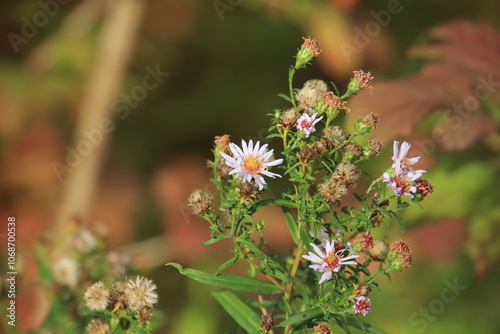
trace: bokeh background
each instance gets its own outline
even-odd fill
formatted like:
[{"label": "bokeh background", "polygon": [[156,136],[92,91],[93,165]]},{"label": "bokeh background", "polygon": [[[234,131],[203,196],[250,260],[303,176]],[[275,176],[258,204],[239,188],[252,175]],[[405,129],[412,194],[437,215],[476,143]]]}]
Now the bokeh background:
[{"label": "bokeh background", "polygon": [[[373,93],[365,92],[349,101],[351,112],[343,123],[350,126],[359,116],[371,111],[381,115],[381,126],[372,136],[386,144],[382,155],[363,166],[371,175],[380,175],[389,165],[393,139],[411,141],[414,155],[422,155],[421,164],[436,191],[418,207],[404,213],[408,229],[402,236],[396,223],[380,227],[379,236],[390,241],[402,237],[413,248],[415,267],[393,276],[393,281],[380,280],[381,292],[372,292],[373,310],[365,320],[391,333],[500,333],[499,302],[500,213],[499,170],[500,137],[497,129],[500,116],[500,3],[496,0],[390,1],[343,0],[49,0],[45,1],[0,1],[0,209],[2,220],[11,215],[17,217],[18,253],[28,274],[34,246],[63,230],[73,216],[90,228],[107,228],[106,247],[136,254],[147,274],[157,282],[165,324],[157,333],[238,333],[238,328],[210,295],[211,288],[189,280],[162,264],[171,261],[202,270],[211,271],[230,256],[225,245],[205,247],[200,244],[209,237],[207,224],[189,214],[184,202],[194,189],[209,187],[207,164],[215,135],[231,134],[233,139],[263,139],[269,122],[266,114],[289,106],[277,94],[287,92],[287,70],[304,35],[317,39],[324,53],[307,70],[297,73],[295,86],[299,88],[306,79],[318,78],[334,82],[342,91],[354,70],[363,69],[375,76]],[[19,329],[34,329],[42,323],[45,304],[35,302],[31,288],[37,284],[36,274],[19,279]],[[272,210],[267,211],[267,235],[275,252],[292,251],[282,219]],[[93,143],[86,146],[81,142],[92,138]]]}]

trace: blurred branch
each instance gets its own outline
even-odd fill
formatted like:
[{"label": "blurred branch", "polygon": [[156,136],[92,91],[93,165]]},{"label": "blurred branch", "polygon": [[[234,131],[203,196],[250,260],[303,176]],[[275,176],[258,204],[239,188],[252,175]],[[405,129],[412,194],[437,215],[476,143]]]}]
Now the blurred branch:
[{"label": "blurred branch", "polygon": [[170,256],[165,249],[165,235],[163,234],[158,236],[132,244],[119,248],[118,251],[131,255],[135,254],[139,254],[144,257],[147,263],[147,268],[154,268],[163,265],[171,260]]},{"label": "blurred branch", "polygon": [[[73,146],[75,150],[78,144],[89,140],[84,136],[83,131],[96,131],[102,127],[102,122],[112,122],[111,107],[112,102],[118,95],[120,86],[126,73],[126,68],[130,59],[146,2],[142,0],[110,0],[108,10],[103,25],[95,57],[95,64],[88,81],[88,85],[83,97],[79,110]],[[59,212],[54,229],[56,233],[60,233],[65,223],[71,216],[76,215],[86,218],[95,193],[99,169],[108,144],[109,135],[101,130],[102,140],[92,147],[91,153],[84,157],[81,161],[67,177]]]}]

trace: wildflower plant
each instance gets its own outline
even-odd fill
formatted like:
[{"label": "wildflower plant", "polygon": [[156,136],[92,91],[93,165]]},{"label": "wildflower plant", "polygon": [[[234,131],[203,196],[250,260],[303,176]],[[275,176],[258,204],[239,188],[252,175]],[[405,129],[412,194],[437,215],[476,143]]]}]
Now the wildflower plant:
[{"label": "wildflower plant", "polygon": [[[411,169],[419,158],[406,158],[411,144],[395,142],[393,160],[379,178],[372,179],[357,166],[360,162],[379,156],[382,143],[366,137],[378,126],[379,116],[371,113],[359,119],[350,133],[336,124],[341,116],[351,111],[346,106],[348,98],[363,89],[372,90],[370,73],[356,71],[344,94],[340,95],[335,86],[331,92],[326,83],[317,79],[307,81],[301,89],[293,88],[293,78],[296,71],[303,68],[321,53],[318,43],[311,39],[306,39],[296,55],[296,62],[289,70],[289,95],[279,95],[291,104],[290,108],[270,113],[271,123],[267,139],[279,138],[281,143],[270,148],[267,144],[242,140],[240,145],[232,143],[229,134],[215,138],[214,161],[208,162],[213,174],[211,181],[217,188],[217,195],[198,190],[189,197],[188,204],[194,213],[202,217],[209,223],[211,239],[203,243],[207,246],[228,238],[235,244],[231,255],[214,273],[206,273],[171,263],[180,273],[200,282],[232,290],[252,293],[252,302],[243,301],[231,291],[213,292],[215,298],[243,329],[251,334],[271,332],[332,333],[331,326],[337,326],[349,333],[353,327],[368,332],[382,332],[368,324],[362,319],[376,307],[368,296],[377,286],[377,279],[411,266],[411,250],[404,241],[398,240],[389,245],[385,241],[374,239],[373,232],[382,222],[397,222],[404,232],[404,223],[396,212],[421,201],[432,192],[432,185],[420,178],[425,171]],[[267,224],[279,224],[274,221],[256,221],[254,213],[267,206],[281,207],[290,239],[295,245],[288,256],[271,254],[262,231]],[[288,187],[273,198],[262,198],[263,190],[268,189],[274,193],[266,181],[279,176]],[[244,265],[247,276],[224,274],[225,269],[235,264]],[[362,179],[373,181],[366,189],[355,187]]]}]

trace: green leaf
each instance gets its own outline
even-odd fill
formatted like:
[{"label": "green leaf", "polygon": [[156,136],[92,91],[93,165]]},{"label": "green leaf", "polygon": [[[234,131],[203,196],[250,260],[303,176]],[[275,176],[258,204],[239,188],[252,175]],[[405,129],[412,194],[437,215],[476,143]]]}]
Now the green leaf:
[{"label": "green leaf", "polygon": [[398,223],[399,223],[401,232],[404,233],[405,231],[405,226],[403,221],[401,217],[397,214],[393,212],[391,212],[393,216],[397,219]]},{"label": "green leaf", "polygon": [[289,208],[284,206],[280,206],[284,214],[288,228],[293,239],[296,244],[298,243],[299,239],[299,234],[298,225],[295,219],[295,218]]},{"label": "green leaf", "polygon": [[227,291],[223,292],[212,292],[212,294],[225,310],[236,322],[240,326],[249,333],[254,334],[259,333],[261,328],[260,324],[260,320],[259,316],[255,312],[255,311],[242,301],[235,295],[232,292]]},{"label": "green leaf", "polygon": [[292,101],[288,95],[282,94],[278,94],[278,96],[291,103],[292,103]]},{"label": "green leaf", "polygon": [[265,199],[267,200],[262,200],[256,203],[249,208],[248,211],[252,214],[259,210],[260,209],[267,206],[274,205],[291,208],[298,208],[298,207],[297,203],[288,200],[282,199]]},{"label": "green leaf", "polygon": [[36,248],[35,252],[38,264],[39,272],[40,279],[42,284],[45,285],[50,284],[53,280],[53,276],[52,272],[51,267],[42,247],[36,247]]},{"label": "green leaf", "polygon": [[222,234],[219,234],[209,240],[201,243],[205,246],[207,246],[213,244],[221,240],[225,239],[229,237],[228,235],[224,234],[220,233]]},{"label": "green leaf", "polygon": [[278,327],[285,327],[285,326],[298,324],[308,320],[313,319],[322,315],[323,315],[323,311],[319,308],[314,308],[294,315],[279,324]]},{"label": "green leaf", "polygon": [[180,265],[176,263],[168,263],[165,265],[170,265],[178,269],[180,273],[192,279],[202,283],[239,291],[254,292],[276,294],[283,292],[278,286],[255,278],[233,275],[224,275],[226,274],[215,275],[192,269],[187,268],[185,269]]},{"label": "green leaf", "polygon": [[215,274],[216,275],[226,268],[232,265],[241,259],[241,255],[238,253],[223,263],[218,269]]}]

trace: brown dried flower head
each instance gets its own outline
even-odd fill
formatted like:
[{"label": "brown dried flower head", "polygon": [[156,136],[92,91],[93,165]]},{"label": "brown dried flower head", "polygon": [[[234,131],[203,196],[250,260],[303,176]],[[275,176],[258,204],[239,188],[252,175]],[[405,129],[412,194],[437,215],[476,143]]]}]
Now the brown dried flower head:
[{"label": "brown dried flower head", "polygon": [[416,179],[415,182],[415,184],[417,188],[417,193],[421,195],[424,198],[428,196],[433,192],[434,188],[427,180],[420,179]]},{"label": "brown dried flower head", "polygon": [[353,71],[354,77],[350,82],[348,86],[348,90],[351,94],[355,94],[361,90],[362,89],[370,89],[370,94],[373,88],[371,85],[371,81],[375,78],[373,77],[372,77],[370,72],[366,72],[366,73],[361,70],[357,71]]},{"label": "brown dried flower head", "polygon": [[351,111],[350,109],[346,107],[347,101],[342,100],[339,96],[337,96],[332,92],[327,92],[322,95],[321,98],[326,107],[329,108],[340,110],[344,110],[348,113],[352,112]]},{"label": "brown dried flower head", "polygon": [[331,334],[333,333],[331,329],[327,326],[327,323],[322,323],[314,327],[314,331],[315,329],[316,333],[323,334]]},{"label": "brown dried flower head", "polygon": [[408,268],[412,266],[413,265],[412,260],[412,252],[409,246],[402,240],[397,240],[399,241],[395,241],[391,244],[390,249],[395,251],[396,253],[400,255],[400,261],[402,268]]},{"label": "brown dried flower head", "polygon": [[311,148],[306,146],[300,148],[299,156],[299,160],[303,163],[309,163],[314,155],[315,151]]},{"label": "brown dried flower head", "polygon": [[346,160],[349,160],[354,158],[361,157],[363,154],[363,149],[359,144],[351,142],[345,146],[346,152]]},{"label": "brown dried flower head", "polygon": [[86,327],[85,332],[87,334],[111,334],[111,328],[109,324],[106,320],[99,318],[95,318],[90,321]]},{"label": "brown dried flower head", "polygon": [[347,186],[351,186],[355,185],[355,181],[361,177],[362,173],[360,169],[354,165],[350,163],[346,162],[343,162],[338,165],[336,170],[335,173],[335,177],[340,181],[345,182]]},{"label": "brown dried flower head", "polygon": [[116,309],[121,309],[125,308],[126,292],[127,284],[124,282],[116,282],[111,286],[110,291],[110,299],[112,304],[113,309],[118,308]]},{"label": "brown dried flower head", "polygon": [[388,246],[385,242],[378,240],[374,240],[373,243],[373,247],[368,249],[367,248],[367,252],[373,260],[378,262],[382,262],[384,261],[388,251]]},{"label": "brown dried flower head", "polygon": [[110,302],[111,298],[111,294],[109,289],[105,285],[102,281],[98,281],[100,282],[95,283],[86,290],[84,294],[84,300],[88,308],[93,311],[99,311],[103,310],[107,308]]},{"label": "brown dried flower head", "polygon": [[274,319],[271,314],[265,314],[267,315],[262,315],[261,322],[261,327],[264,332],[268,332],[271,331],[275,324]]},{"label": "brown dried flower head", "polygon": [[317,91],[319,92],[317,93],[323,94],[327,92],[328,91],[328,87],[327,83],[322,80],[318,79],[312,79],[305,82],[303,88],[306,89],[313,89]]},{"label": "brown dried flower head", "polygon": [[347,195],[348,193],[347,185],[343,182],[340,181],[334,177],[331,178],[324,182],[319,185],[318,190],[321,197],[327,202],[331,203],[335,203],[343,197]]},{"label": "brown dried flower head", "polygon": [[321,50],[319,44],[316,40],[302,37],[302,38],[304,41],[302,45],[301,44],[301,49],[307,49],[311,50],[314,57],[316,57],[320,55],[321,54]]},{"label": "brown dried flower head", "polygon": [[188,205],[192,211],[196,215],[202,215],[207,213],[212,208],[213,204],[213,196],[210,194],[200,189],[198,189],[191,194],[188,199]]},{"label": "brown dried flower head", "polygon": [[312,148],[315,156],[316,155],[320,155],[326,152],[327,148],[325,143],[322,141],[315,141],[312,144]]},{"label": "brown dried flower head", "polygon": [[216,145],[220,147],[221,150],[225,152],[229,152],[230,150],[229,144],[231,143],[230,136],[231,135],[225,134],[222,136],[216,136],[214,141]]},{"label": "brown dried flower head", "polygon": [[368,296],[372,290],[371,287],[365,284],[358,284],[360,285],[356,285],[354,290],[353,293],[354,298],[356,298],[362,296],[368,297]]},{"label": "brown dried flower head", "polygon": [[238,190],[242,198],[247,200],[249,199],[253,200],[257,198],[258,192],[256,185],[254,182],[241,182],[240,184],[239,182]]},{"label": "brown dried flower head", "polygon": [[366,232],[359,234],[357,237],[359,244],[362,250],[366,251],[372,248],[373,248],[374,244],[373,236],[370,234]]},{"label": "brown dried flower head", "polygon": [[364,152],[368,154],[366,155],[375,156],[379,156],[381,152],[382,148],[382,143],[377,140],[371,139],[367,141],[368,147],[368,152]]},{"label": "brown dried flower head", "polygon": [[323,129],[324,136],[321,139],[326,145],[328,149],[332,149],[337,147],[344,143],[348,138],[347,134],[343,129],[338,126],[330,126],[330,127]]},{"label": "brown dried flower head", "polygon": [[153,316],[153,311],[151,307],[145,306],[144,307],[140,309],[137,313],[137,318],[139,321],[140,322],[145,323],[149,323]]},{"label": "brown dried flower head", "polygon": [[280,118],[281,124],[284,128],[289,129],[295,127],[298,119],[299,119],[300,115],[298,111],[293,108],[291,108],[284,111]]},{"label": "brown dried flower head", "polygon": [[377,128],[380,121],[380,117],[376,114],[372,112],[370,112],[370,113],[361,118],[362,123],[367,124],[370,128],[374,130]]},{"label": "brown dried flower head", "polygon": [[228,178],[230,174],[229,173],[234,169],[226,164],[227,163],[221,162],[217,167],[218,170],[220,174],[223,178]]}]

